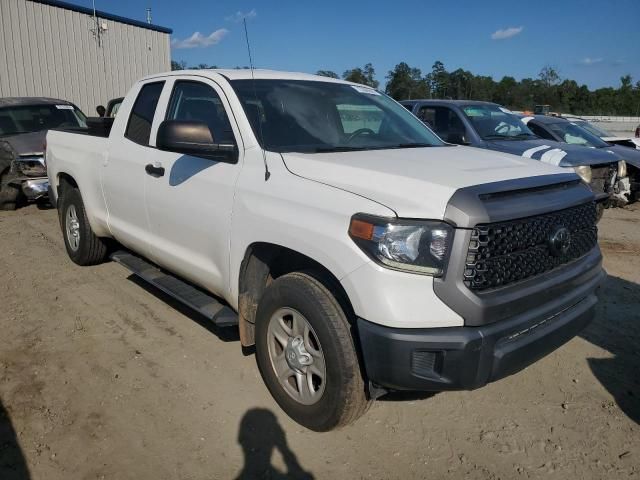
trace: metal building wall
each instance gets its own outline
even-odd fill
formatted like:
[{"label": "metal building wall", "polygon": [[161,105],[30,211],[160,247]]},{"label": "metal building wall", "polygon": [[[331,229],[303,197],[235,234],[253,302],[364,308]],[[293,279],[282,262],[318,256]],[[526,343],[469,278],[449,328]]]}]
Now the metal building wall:
[{"label": "metal building wall", "polygon": [[89,116],[95,116],[95,106],[116,97],[124,96],[134,82],[143,76],[170,70],[170,34],[100,18],[99,23],[106,23],[107,31],[102,35],[100,47],[91,29],[95,30],[95,20],[89,15],[28,0],[0,0],[0,97],[15,96],[45,96],[69,100],[76,104]]}]

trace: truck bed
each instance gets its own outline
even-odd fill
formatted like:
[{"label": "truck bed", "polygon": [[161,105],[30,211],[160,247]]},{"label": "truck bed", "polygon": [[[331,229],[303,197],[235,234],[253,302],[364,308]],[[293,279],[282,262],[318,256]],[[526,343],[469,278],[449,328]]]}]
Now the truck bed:
[{"label": "truck bed", "polygon": [[91,136],[103,137],[107,138],[109,135],[115,118],[109,117],[89,117],[86,119],[87,127],[85,128],[68,128],[50,129],[52,130]]}]

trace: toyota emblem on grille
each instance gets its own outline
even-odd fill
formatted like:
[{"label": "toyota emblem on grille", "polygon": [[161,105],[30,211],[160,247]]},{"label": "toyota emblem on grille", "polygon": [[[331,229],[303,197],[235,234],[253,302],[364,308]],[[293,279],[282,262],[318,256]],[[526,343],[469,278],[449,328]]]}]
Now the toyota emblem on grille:
[{"label": "toyota emblem on grille", "polygon": [[566,255],[571,245],[571,234],[569,230],[565,227],[556,227],[550,235],[548,244],[551,255],[557,256]]}]

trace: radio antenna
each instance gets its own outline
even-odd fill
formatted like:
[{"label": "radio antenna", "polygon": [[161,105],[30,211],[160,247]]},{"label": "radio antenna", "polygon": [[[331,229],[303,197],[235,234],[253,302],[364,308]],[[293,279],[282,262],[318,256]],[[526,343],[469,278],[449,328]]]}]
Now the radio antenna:
[{"label": "radio antenna", "polygon": [[263,160],[265,171],[265,181],[268,181],[271,175],[268,167],[264,145],[264,139],[262,126],[261,113],[259,105],[255,80],[254,70],[248,33],[246,20],[246,16],[243,20],[245,35],[249,59],[254,97],[256,104],[256,108],[258,112],[258,127],[260,139],[260,143]]}]

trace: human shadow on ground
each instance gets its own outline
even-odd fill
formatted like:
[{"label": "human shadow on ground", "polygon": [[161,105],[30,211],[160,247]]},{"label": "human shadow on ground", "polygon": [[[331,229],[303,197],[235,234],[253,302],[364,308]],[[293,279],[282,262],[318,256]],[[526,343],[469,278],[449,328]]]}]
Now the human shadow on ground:
[{"label": "human shadow on ground", "polygon": [[[285,432],[278,422],[275,416],[269,409],[255,408],[246,412],[241,421],[239,430],[238,441],[243,450],[244,460],[244,465],[236,480],[247,480],[262,479],[277,480],[281,479],[310,480],[314,478],[312,474],[304,470],[293,452],[288,445]],[[275,450],[279,451],[284,461],[287,470],[283,472],[276,468],[271,461]]]},{"label": "human shadow on ground", "polygon": [[31,477],[14,429],[8,414],[0,398],[0,479],[5,480],[29,480]]},{"label": "human shadow on ground", "polygon": [[633,421],[640,425],[640,285],[617,277],[608,276],[598,292],[599,301],[595,320],[580,334],[584,339],[610,352],[614,358],[588,358],[588,363],[594,375],[614,398],[620,409]]}]

